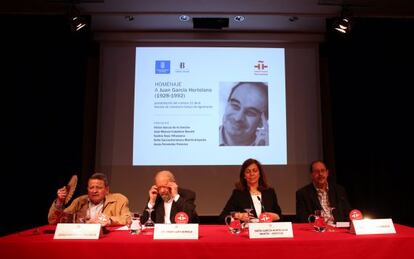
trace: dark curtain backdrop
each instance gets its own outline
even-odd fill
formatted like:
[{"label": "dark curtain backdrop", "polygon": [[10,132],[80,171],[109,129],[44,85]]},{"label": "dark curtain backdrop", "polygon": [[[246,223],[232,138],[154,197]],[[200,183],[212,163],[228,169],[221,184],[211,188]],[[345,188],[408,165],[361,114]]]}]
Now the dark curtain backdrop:
[{"label": "dark curtain backdrop", "polygon": [[413,179],[412,155],[413,133],[411,124],[413,123],[412,92],[414,85],[414,20],[398,19],[371,19],[355,19],[350,35],[340,35],[334,32],[328,23],[327,42],[321,46],[321,57],[324,62],[325,74],[321,76],[328,84],[321,99],[328,99],[331,107],[323,107],[330,115],[331,122],[325,120],[325,128],[330,127],[333,147],[326,148],[335,154],[325,154],[335,165],[337,182],[345,186],[354,207],[375,218],[393,218],[394,222],[414,226]]},{"label": "dark curtain backdrop", "polygon": [[[84,161],[83,157],[92,157],[84,152],[84,146],[95,140],[86,135],[90,130],[90,121],[85,121],[85,98],[92,90],[87,91],[86,84],[88,78],[86,74],[87,68],[96,55],[89,32],[71,33],[66,16],[3,16],[0,20],[3,25],[0,44],[1,58],[1,87],[3,108],[2,125],[5,130],[3,164],[1,187],[2,205],[0,235],[28,228],[46,224],[48,209],[56,194],[56,190],[68,182],[72,174],[77,173],[80,178],[93,168],[93,160]],[[76,194],[80,194],[81,185]]]}]

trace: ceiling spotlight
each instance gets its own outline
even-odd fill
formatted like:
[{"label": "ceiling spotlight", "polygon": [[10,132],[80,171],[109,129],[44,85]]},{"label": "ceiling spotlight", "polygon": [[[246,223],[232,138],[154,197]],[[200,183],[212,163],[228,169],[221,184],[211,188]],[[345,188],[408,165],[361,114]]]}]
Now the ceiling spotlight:
[{"label": "ceiling spotlight", "polygon": [[234,17],[234,21],[239,22],[243,22],[245,19],[245,17],[240,15]]},{"label": "ceiling spotlight", "polygon": [[179,18],[180,21],[185,22],[189,21],[190,19],[191,18],[187,15],[180,15]]},{"label": "ceiling spotlight", "polygon": [[77,32],[83,30],[85,30],[87,28],[90,21],[88,17],[88,16],[83,15],[82,16],[80,11],[75,5],[71,5],[67,11],[67,17],[70,27],[72,31]]},{"label": "ceiling spotlight", "polygon": [[296,16],[291,16],[290,18],[289,16],[289,21],[292,22],[294,22],[298,20],[298,17]]},{"label": "ceiling spotlight", "polygon": [[346,33],[349,32],[350,28],[350,25],[349,18],[345,17],[341,17],[339,21],[338,20],[334,28],[334,29],[342,33]]},{"label": "ceiling spotlight", "polygon": [[71,19],[71,27],[73,31],[79,31],[87,25],[87,22],[85,18],[81,16],[73,16]]},{"label": "ceiling spotlight", "polygon": [[128,15],[127,15],[123,18],[125,18],[125,20],[129,21],[133,21],[134,20],[134,16]]},{"label": "ceiling spotlight", "polygon": [[344,7],[343,7],[341,11],[341,15],[334,23],[334,29],[344,34],[349,33],[351,28],[351,14],[349,10]]}]

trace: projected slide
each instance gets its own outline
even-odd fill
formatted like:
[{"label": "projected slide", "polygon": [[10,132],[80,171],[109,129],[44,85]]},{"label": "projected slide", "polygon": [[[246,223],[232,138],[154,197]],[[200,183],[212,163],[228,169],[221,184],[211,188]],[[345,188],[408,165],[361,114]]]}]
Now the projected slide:
[{"label": "projected slide", "polygon": [[235,48],[191,47],[136,47],[136,54],[134,100],[133,157],[133,165],[239,165],[247,158],[256,158],[264,164],[287,164],[285,82],[285,52],[283,48]]}]

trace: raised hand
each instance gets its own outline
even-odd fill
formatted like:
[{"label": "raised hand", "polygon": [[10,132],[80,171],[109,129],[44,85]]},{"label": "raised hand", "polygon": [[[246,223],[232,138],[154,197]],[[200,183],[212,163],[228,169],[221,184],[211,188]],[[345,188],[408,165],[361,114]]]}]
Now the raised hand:
[{"label": "raised hand", "polygon": [[150,203],[154,205],[156,201],[156,198],[158,194],[158,190],[156,185],[155,185],[151,186],[151,187],[149,191],[149,199]]},{"label": "raised hand", "polygon": [[67,188],[65,187],[61,187],[63,188],[58,189],[57,194],[57,199],[58,199],[60,203],[64,203],[65,200],[68,194]]}]

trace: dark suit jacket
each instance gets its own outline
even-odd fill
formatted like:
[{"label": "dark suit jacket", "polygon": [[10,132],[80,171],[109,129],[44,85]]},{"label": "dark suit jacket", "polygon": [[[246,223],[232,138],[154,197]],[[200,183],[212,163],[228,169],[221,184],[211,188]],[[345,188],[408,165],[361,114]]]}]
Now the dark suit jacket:
[{"label": "dark suit jacket", "polygon": [[[318,198],[317,191],[312,183],[308,184],[296,192],[296,217],[298,222],[308,222],[308,218],[310,214],[313,214],[315,210],[321,210],[322,208]],[[333,210],[333,214],[335,222],[340,221],[349,221],[349,214],[351,207],[348,201],[347,196],[345,190],[342,186],[335,184],[329,184],[329,188],[328,193],[330,206],[336,208]]]},{"label": "dark suit jacket", "polygon": [[[219,217],[219,222],[224,224],[224,220],[226,216],[230,214],[230,212],[234,211],[239,212],[245,212],[244,209],[249,208],[253,208],[252,211],[255,217],[258,217],[255,212],[252,198],[249,191],[247,190],[242,191],[237,189],[234,189],[230,198],[227,202],[224,208]],[[282,217],[281,213],[281,209],[278,203],[276,194],[274,188],[268,188],[268,189],[261,191],[261,202],[264,208],[264,212],[270,212],[277,213],[281,217]]]},{"label": "dark suit jacket", "polygon": [[[175,224],[175,215],[179,212],[185,212],[189,217],[189,223],[198,223],[199,221],[195,208],[196,207],[195,202],[196,195],[195,192],[186,189],[178,188],[178,192],[180,197],[177,201],[173,201],[171,209],[170,218],[171,222]],[[151,215],[151,217],[155,223],[164,223],[164,217],[165,213],[164,208],[164,202],[160,196],[158,195],[155,203],[154,210]],[[148,213],[145,209],[141,219],[143,224],[148,218]],[[145,208],[146,210],[148,207],[148,203]]]}]

